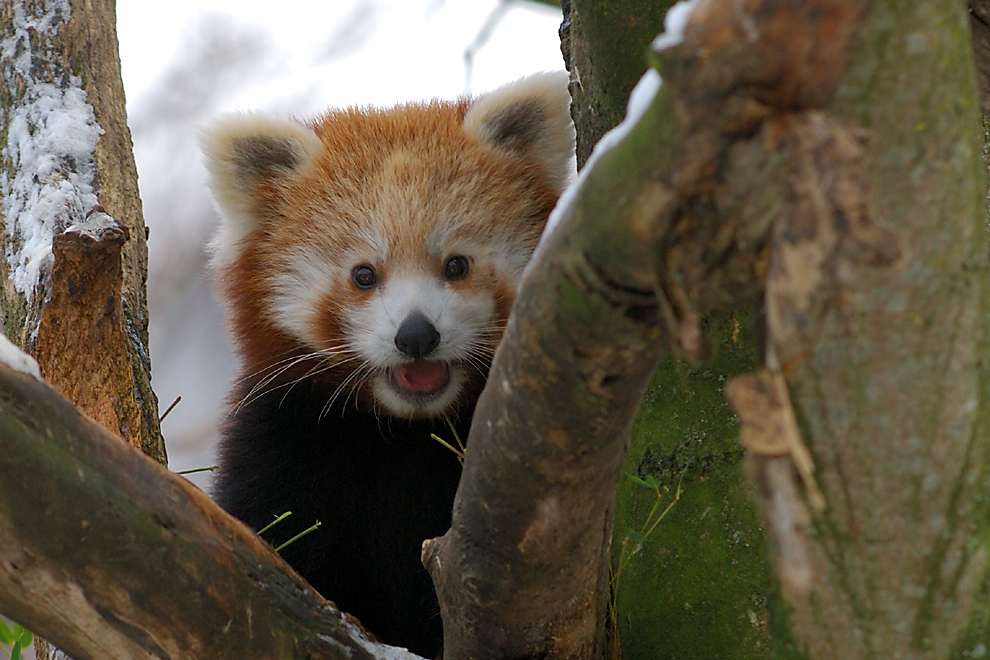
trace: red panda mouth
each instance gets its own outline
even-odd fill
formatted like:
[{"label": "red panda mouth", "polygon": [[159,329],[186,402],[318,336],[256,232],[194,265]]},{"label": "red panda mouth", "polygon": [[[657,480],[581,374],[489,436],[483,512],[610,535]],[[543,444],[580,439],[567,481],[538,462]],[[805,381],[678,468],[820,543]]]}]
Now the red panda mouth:
[{"label": "red panda mouth", "polygon": [[411,362],[392,368],[392,382],[405,393],[417,396],[427,396],[442,390],[450,380],[450,369],[445,362],[430,360],[416,359]]}]

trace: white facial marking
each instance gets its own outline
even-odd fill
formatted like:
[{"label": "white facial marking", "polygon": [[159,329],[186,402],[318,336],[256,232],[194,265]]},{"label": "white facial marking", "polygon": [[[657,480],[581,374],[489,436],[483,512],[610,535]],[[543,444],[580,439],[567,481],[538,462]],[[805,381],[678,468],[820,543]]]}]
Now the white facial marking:
[{"label": "white facial marking", "polygon": [[495,303],[487,293],[474,294],[455,291],[440,279],[418,274],[405,276],[393,272],[365,307],[351,314],[348,325],[352,327],[354,345],[370,360],[380,367],[391,367],[407,362],[409,358],[400,352],[394,342],[395,335],[403,321],[412,314],[419,313],[432,323],[440,335],[440,345],[426,358],[447,361],[462,359],[478,337],[482,328],[494,320]]},{"label": "white facial marking", "polygon": [[[439,276],[424,272],[389,272],[361,305],[344,309],[339,320],[344,332],[343,342],[360,357],[361,368],[368,373],[372,392],[377,402],[389,413],[401,417],[439,416],[452,407],[473,375],[484,369],[499,337],[496,327],[496,305],[491,291],[480,288],[454,288]],[[378,261],[371,252],[341,257],[342,265],[309,252],[299,251],[287,258],[273,280],[270,312],[272,320],[286,332],[314,350],[325,347],[318,324],[320,306],[325,304],[326,293],[342,286],[352,286],[351,271],[356,264]],[[434,394],[417,397],[400,390],[393,381],[392,370],[411,361],[395,344],[395,336],[402,323],[411,315],[419,313],[429,320],[440,336],[439,344],[425,359],[446,362],[450,373],[449,383]]]},{"label": "white facial marking", "polygon": [[313,326],[314,310],[318,309],[326,292],[333,289],[333,284],[341,278],[347,276],[343,269],[327,260],[304,252],[297,252],[289,258],[281,271],[273,277],[270,313],[271,320],[290,335],[313,348],[320,348],[317,331]]},{"label": "white facial marking", "polygon": [[[481,363],[472,365],[470,361],[478,352],[478,344],[484,345],[490,338],[490,327],[495,322],[496,304],[489,293],[456,291],[441,279],[423,274],[404,274],[392,273],[365,306],[348,314],[346,325],[353,346],[377,371],[372,381],[375,398],[393,414],[406,417],[442,414],[453,405],[469,379],[471,369],[482,369]],[[439,346],[424,358],[447,363],[450,370],[450,381],[443,389],[432,396],[414,400],[396,388],[392,381],[391,370],[410,361],[396,346],[395,336],[402,323],[411,315],[419,313],[429,320],[440,336]]]}]

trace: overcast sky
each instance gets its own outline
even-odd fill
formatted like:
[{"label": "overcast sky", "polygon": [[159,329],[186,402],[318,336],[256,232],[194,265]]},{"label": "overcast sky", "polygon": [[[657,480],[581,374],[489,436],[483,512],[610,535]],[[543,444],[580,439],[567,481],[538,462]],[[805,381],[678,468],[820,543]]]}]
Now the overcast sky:
[{"label": "overcast sky", "polygon": [[[258,0],[173,0],[168,3],[150,3],[145,0],[118,0],[118,26],[125,84],[129,98],[136,99],[150,90],[157,78],[196,34],[200,21],[214,19],[240,31],[257,33],[259,47],[268,49],[272,57],[254,81],[245,80],[247,89],[228,100],[231,108],[270,104],[275,93],[282,91],[285,97],[297,96],[300,90],[319,90],[322,105],[389,104],[409,99],[454,96],[464,91],[465,75],[463,55],[500,4],[509,6],[500,23],[474,61],[471,91],[482,91],[534,71],[563,68],[557,34],[560,18],[558,9],[520,0],[506,3],[493,0],[287,0],[280,3]],[[277,67],[292,75],[269,75]]]}]

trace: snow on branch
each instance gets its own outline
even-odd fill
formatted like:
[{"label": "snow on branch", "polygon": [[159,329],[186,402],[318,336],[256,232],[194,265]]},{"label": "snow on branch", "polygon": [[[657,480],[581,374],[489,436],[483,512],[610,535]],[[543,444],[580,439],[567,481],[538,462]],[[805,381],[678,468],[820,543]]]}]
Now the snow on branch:
[{"label": "snow on branch", "polygon": [[664,17],[664,32],[658,35],[652,43],[653,50],[659,52],[678,45],[683,41],[685,28],[691,13],[700,0],[682,0],[671,6]]},{"label": "snow on branch", "polygon": [[3,333],[0,333],[0,362],[17,371],[28,374],[40,380],[41,376],[38,364],[33,357],[23,351],[9,340]]},{"label": "snow on branch", "polygon": [[589,157],[576,178],[564,191],[550,215],[541,241],[540,248],[546,243],[548,237],[557,227],[569,208],[573,204],[587,177],[603,154],[614,148],[630,131],[640,119],[660,89],[662,81],[658,72],[651,68],[645,72],[633,90],[628,101],[626,115],[622,122],[607,132],[594,147]]}]

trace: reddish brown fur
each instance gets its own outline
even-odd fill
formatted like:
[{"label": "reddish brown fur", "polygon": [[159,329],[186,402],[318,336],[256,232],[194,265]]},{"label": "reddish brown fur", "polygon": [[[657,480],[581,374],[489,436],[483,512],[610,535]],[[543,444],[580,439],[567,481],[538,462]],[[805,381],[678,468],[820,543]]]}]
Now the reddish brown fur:
[{"label": "reddish brown fur", "polygon": [[[245,361],[245,374],[257,373],[287,358],[310,351],[272,322],[269,312],[273,295],[271,278],[294,247],[301,246],[330,260],[350,248],[369,224],[378,225],[389,240],[388,262],[375,263],[380,283],[388,280],[390,269],[431,267],[442,277],[446,254],[433,253],[427,238],[438,217],[451,220],[454,234],[479,243],[511,240],[517,249],[532,250],[558,195],[553,183],[537,164],[467,135],[461,125],[469,103],[462,102],[401,106],[392,110],[344,110],[327,113],[312,125],[325,147],[314,163],[293,180],[258,186],[254,202],[260,216],[274,221],[262,223],[244,243],[237,257],[223,272],[222,287],[232,313],[232,329]],[[342,336],[338,311],[366,301],[374,293],[357,289],[346,280],[322,294],[323,310],[314,310],[314,333],[330,346]],[[504,324],[514,297],[514,284],[496,272],[495,263],[474,264],[471,277],[450,284],[456,288],[483,287],[496,295],[499,321]],[[313,365],[300,364],[281,375],[277,381],[288,382],[304,375]],[[328,377],[330,383],[339,383],[351,373],[351,362]]]}]

